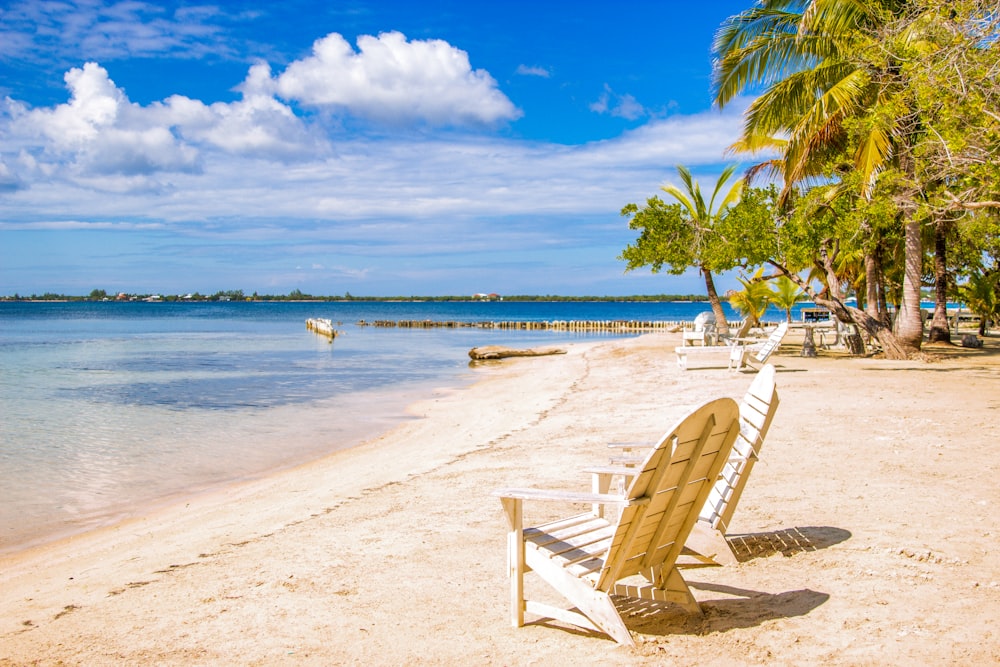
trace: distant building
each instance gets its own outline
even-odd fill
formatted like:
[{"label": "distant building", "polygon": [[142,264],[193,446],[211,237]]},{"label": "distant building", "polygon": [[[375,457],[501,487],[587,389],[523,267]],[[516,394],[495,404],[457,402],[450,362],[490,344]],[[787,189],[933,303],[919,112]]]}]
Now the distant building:
[{"label": "distant building", "polygon": [[501,301],[502,297],[496,293],[477,293],[472,295],[472,298],[477,300],[484,301]]}]

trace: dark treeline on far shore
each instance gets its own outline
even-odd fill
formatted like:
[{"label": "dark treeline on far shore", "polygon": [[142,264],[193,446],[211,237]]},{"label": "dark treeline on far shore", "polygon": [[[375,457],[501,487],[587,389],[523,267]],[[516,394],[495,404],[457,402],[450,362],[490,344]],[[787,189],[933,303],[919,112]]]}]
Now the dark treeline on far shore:
[{"label": "dark treeline on far shore", "polygon": [[0,301],[26,301],[113,302],[214,302],[259,301],[287,302],[302,301],[338,302],[353,301],[406,301],[451,302],[500,301],[521,302],[590,302],[594,301],[621,302],[666,302],[703,301],[707,298],[703,295],[690,294],[686,295],[668,294],[619,296],[507,295],[488,294],[437,296],[355,296],[348,293],[341,295],[313,295],[294,290],[286,295],[266,295],[255,293],[248,295],[241,290],[220,291],[210,295],[195,293],[180,295],[139,294],[133,293],[108,293],[104,290],[96,289],[86,296],[50,293],[25,295],[0,296]]}]

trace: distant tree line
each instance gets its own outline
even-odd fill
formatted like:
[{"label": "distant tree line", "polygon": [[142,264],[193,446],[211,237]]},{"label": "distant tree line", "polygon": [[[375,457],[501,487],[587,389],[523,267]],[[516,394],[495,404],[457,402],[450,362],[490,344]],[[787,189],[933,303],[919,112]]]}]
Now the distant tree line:
[{"label": "distant tree line", "polygon": [[[343,295],[311,295],[296,288],[286,295],[254,294],[248,295],[241,290],[219,291],[210,295],[204,295],[197,292],[183,295],[166,295],[135,293],[110,293],[102,289],[94,289],[86,296],[51,293],[7,296],[0,297],[0,301],[58,301],[62,302],[143,301],[153,300],[165,302],[206,302],[251,301],[285,302],[306,301],[340,302],[351,301],[374,302],[407,301],[438,302],[472,302],[482,300],[476,296],[454,295],[428,296],[424,295],[394,296],[353,296],[349,292]],[[567,296],[550,295],[515,295],[499,297],[495,300],[513,302],[685,302],[706,300],[704,295],[690,294],[671,294],[612,296]]]}]

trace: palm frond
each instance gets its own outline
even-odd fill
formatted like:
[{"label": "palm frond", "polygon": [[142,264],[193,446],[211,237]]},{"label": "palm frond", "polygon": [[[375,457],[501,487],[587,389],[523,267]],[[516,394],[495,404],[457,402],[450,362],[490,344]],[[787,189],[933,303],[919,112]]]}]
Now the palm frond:
[{"label": "palm frond", "polygon": [[863,186],[863,197],[869,197],[874,189],[875,183],[879,174],[885,167],[892,153],[893,145],[891,135],[882,127],[876,125],[870,128],[863,138],[855,154],[855,164],[862,178]]},{"label": "palm frond", "polygon": [[787,147],[788,139],[776,137],[772,135],[754,135],[748,136],[744,135],[728,147],[726,151],[729,154],[744,153],[755,154],[763,152],[781,152]]},{"label": "palm frond", "polygon": [[783,178],[784,172],[784,161],[780,159],[772,159],[748,167],[744,173],[743,179],[747,187],[760,178],[764,178],[768,180]]},{"label": "palm frond", "polygon": [[802,53],[797,46],[795,37],[800,16],[797,10],[802,2],[786,1],[765,3],[729,19],[716,34],[713,49],[715,56],[713,79],[713,88],[716,92],[716,103],[723,106],[753,85],[767,84],[779,80],[785,72],[801,66]]}]

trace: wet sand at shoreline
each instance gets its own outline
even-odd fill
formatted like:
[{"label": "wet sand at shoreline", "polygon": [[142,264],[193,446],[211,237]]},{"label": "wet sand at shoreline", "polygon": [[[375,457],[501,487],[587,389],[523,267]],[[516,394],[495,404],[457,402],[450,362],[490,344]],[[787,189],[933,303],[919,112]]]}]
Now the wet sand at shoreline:
[{"label": "wet sand at shoreline", "polygon": [[801,358],[792,335],[774,358],[781,404],[730,531],[743,559],[737,566],[689,571],[685,574],[706,613],[699,619],[669,605],[625,612],[639,648],[621,648],[608,638],[548,622],[515,629],[508,624],[503,512],[488,491],[505,485],[587,489],[590,481],[577,470],[606,460],[609,440],[651,440],[692,407],[721,395],[741,397],[752,374],[726,372],[724,368],[678,370],[672,351],[680,337],[652,333],[638,338],[570,345],[566,355],[508,360],[483,366],[475,386],[437,394],[410,406],[416,418],[361,446],[264,479],[188,499],[184,504],[0,560],[0,664],[589,664],[603,659],[625,664],[778,664],[991,663],[1000,661],[1000,644],[992,612],[1000,602],[1000,557],[993,509],[1000,500],[995,477],[1000,459],[995,437],[1000,400],[1000,340],[988,338],[986,350],[927,347],[938,360],[898,362],[840,357]]}]

